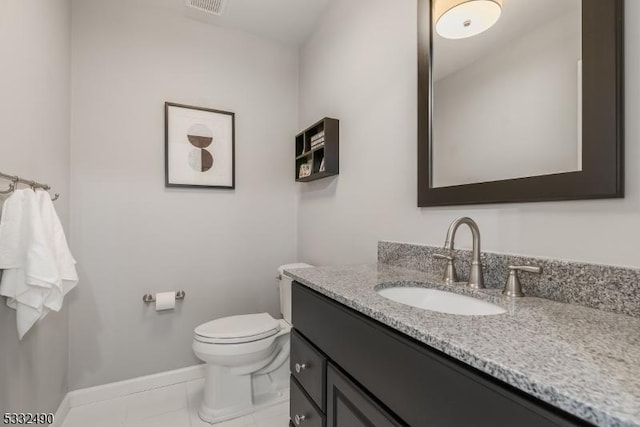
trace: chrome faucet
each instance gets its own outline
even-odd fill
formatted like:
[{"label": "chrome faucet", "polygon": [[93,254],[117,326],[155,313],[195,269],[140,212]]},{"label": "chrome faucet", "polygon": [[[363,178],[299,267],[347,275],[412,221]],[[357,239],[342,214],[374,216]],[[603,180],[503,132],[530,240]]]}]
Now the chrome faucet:
[{"label": "chrome faucet", "polygon": [[454,241],[456,233],[461,224],[465,224],[469,227],[472,233],[473,241],[473,250],[469,276],[468,281],[468,286],[475,289],[480,289],[485,288],[483,275],[483,271],[480,256],[481,256],[480,247],[480,232],[478,226],[475,221],[468,217],[463,217],[457,219],[451,223],[446,236],[445,248],[452,252],[454,248]]}]

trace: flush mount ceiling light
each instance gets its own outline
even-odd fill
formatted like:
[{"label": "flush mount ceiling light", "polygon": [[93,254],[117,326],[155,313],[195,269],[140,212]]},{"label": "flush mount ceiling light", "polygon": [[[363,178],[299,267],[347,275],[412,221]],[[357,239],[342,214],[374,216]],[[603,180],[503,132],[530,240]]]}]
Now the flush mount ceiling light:
[{"label": "flush mount ceiling light", "polygon": [[441,36],[448,39],[460,39],[474,36],[487,30],[493,26],[499,19],[502,11],[502,6],[503,0],[435,0],[434,13],[436,32]]}]

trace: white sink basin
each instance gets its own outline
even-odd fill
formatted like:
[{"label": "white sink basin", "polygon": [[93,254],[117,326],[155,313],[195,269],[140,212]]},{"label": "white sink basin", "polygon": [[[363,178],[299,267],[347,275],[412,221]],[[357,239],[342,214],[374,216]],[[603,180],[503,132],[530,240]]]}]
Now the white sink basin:
[{"label": "white sink basin", "polygon": [[482,300],[467,296],[439,290],[417,287],[393,287],[377,290],[378,294],[388,299],[407,305],[419,308],[442,313],[471,316],[474,315],[495,315],[504,313],[507,311],[496,305]]}]

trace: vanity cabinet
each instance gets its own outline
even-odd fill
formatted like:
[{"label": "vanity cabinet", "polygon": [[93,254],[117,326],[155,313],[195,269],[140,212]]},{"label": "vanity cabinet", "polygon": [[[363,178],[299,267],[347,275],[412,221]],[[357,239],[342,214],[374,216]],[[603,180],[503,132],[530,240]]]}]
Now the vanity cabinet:
[{"label": "vanity cabinet", "polygon": [[[291,358],[291,419],[294,426],[355,427],[359,426],[472,427],[570,427],[591,425],[460,362],[294,281],[292,293],[293,324]],[[296,365],[305,367],[303,376],[296,370]],[[314,381],[305,376],[313,373]]]}]

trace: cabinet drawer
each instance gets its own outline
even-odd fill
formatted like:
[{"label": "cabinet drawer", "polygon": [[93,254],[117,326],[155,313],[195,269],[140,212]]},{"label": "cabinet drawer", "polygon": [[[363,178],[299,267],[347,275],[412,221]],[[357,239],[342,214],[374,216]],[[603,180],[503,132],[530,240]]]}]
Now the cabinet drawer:
[{"label": "cabinet drawer", "polygon": [[323,354],[316,349],[303,337],[297,331],[293,330],[291,336],[291,347],[290,368],[292,375],[299,383],[322,411],[325,411],[325,403],[326,389],[325,385],[326,369],[326,359]]},{"label": "cabinet drawer", "polygon": [[296,427],[325,427],[325,417],[306,395],[300,385],[291,377],[290,396],[290,424]]}]

